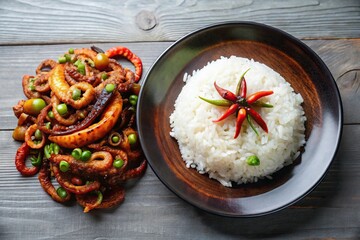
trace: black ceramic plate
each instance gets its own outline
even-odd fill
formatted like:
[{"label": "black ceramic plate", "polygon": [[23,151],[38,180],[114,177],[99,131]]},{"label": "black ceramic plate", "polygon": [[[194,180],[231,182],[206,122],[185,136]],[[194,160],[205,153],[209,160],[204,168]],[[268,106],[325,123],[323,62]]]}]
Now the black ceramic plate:
[{"label": "black ceramic plate", "polygon": [[[342,108],[340,96],[335,82],[327,67],[322,61],[312,50],[299,40],[280,30],[262,24],[247,22],[231,22],[207,27],[189,34],[177,41],[160,56],[150,69],[144,81],[138,101],[137,120],[142,147],[151,167],[160,180],[177,195],[188,202],[206,211],[220,215],[238,217],[263,215],[277,211],[294,203],[305,196],[320,182],[330,165],[337,151],[342,131]],[[186,168],[181,156],[176,140],[170,137],[169,117],[173,110],[174,103],[184,84],[182,80],[185,72],[190,73],[205,66],[207,62],[218,59],[221,55],[228,57],[232,55],[253,59],[265,64],[281,74],[304,99],[303,105],[307,119],[305,132],[307,141],[303,154],[291,165],[274,174],[272,180],[262,180],[257,183],[242,185],[231,188],[226,188],[216,181],[198,173],[193,169]]]}]

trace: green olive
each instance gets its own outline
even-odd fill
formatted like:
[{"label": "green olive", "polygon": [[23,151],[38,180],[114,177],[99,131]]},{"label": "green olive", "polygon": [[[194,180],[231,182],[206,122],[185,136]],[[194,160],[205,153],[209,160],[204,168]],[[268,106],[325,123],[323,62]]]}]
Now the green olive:
[{"label": "green olive", "polygon": [[40,98],[32,98],[27,100],[26,100],[23,106],[24,110],[25,113],[36,116],[37,115],[39,114],[42,109],[46,106],[46,104],[44,100]]},{"label": "green olive", "polygon": [[68,109],[66,104],[63,103],[56,106],[56,108],[57,112],[61,115],[64,115],[68,113]]},{"label": "green olive", "polygon": [[106,69],[109,63],[109,59],[107,55],[103,53],[98,53],[95,58],[94,60],[95,66],[98,70],[102,70]]}]

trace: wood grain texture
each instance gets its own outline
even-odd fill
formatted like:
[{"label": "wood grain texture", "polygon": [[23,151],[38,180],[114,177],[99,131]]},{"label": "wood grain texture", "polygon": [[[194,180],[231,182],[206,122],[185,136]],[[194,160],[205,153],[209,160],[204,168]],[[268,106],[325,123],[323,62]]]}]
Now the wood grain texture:
[{"label": "wood grain texture", "polygon": [[149,168],[143,178],[127,187],[126,198],[125,202],[116,209],[104,211],[97,211],[87,214],[82,213],[82,208],[77,205],[64,206],[53,201],[41,188],[36,177],[24,178],[16,171],[13,158],[16,149],[19,144],[11,140],[11,131],[0,131],[0,239],[46,239],[50,238],[61,239],[151,239],[236,239],[259,238],[286,239],[330,238],[355,239],[360,236],[360,189],[358,185],[360,178],[360,154],[357,146],[360,141],[360,125],[344,126],[344,137],[340,147],[338,155],[321,184],[308,196],[293,206],[274,214],[259,218],[239,219],[225,218],[209,214],[195,208],[178,198],[163,185]]},{"label": "wood grain texture", "polygon": [[360,36],[360,2],[356,0],[337,1],[311,0],[268,1],[264,0],[220,1],[214,0],[208,1],[192,0],[162,1],[133,0],[121,1],[112,0],[107,1],[83,0],[74,1],[68,0],[57,1],[43,0],[36,1],[26,0],[18,0],[14,1],[0,1],[0,44],[30,44],[106,42],[157,41],[173,41],[194,30],[210,24],[227,21],[253,21],[272,25],[300,38],[356,38]]}]

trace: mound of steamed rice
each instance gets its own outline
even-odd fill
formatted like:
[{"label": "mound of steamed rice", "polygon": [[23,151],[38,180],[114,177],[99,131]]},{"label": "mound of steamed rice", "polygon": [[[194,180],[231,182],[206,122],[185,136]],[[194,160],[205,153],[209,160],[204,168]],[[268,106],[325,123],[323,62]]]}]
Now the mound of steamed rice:
[{"label": "mound of steamed rice", "polygon": [[[231,187],[233,182],[240,184],[244,183],[255,182],[259,179],[270,178],[272,174],[284,166],[292,163],[299,153],[299,148],[305,144],[304,124],[306,120],[302,106],[303,99],[301,95],[296,93],[286,80],[276,72],[267,66],[249,59],[232,56],[228,58],[222,57],[215,61],[209,63],[201,69],[193,72],[192,75],[185,74],[183,79],[186,83],[176,101],[174,111],[170,117],[171,134],[178,142],[182,157],[188,168],[196,168],[198,172],[202,174],[207,173],[209,177],[217,180],[225,186]],[[222,99],[214,87],[214,81],[223,88],[235,92],[236,86],[241,75],[250,68],[245,76],[247,83],[247,95],[262,90],[273,90],[274,94],[261,99],[273,105],[273,108],[256,108],[266,122],[269,130],[267,134],[255,123],[259,136],[253,131],[246,121],[244,121],[239,137],[234,140],[235,124],[235,115],[217,123],[211,121],[218,118],[228,108],[215,106],[199,99],[199,95],[209,99]],[[260,160],[260,165],[256,166],[247,165],[246,158],[255,154]]]}]

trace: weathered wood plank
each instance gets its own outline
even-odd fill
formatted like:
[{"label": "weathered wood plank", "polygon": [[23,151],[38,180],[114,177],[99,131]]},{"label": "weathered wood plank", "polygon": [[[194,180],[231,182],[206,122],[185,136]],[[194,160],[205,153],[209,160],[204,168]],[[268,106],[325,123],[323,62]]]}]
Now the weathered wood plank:
[{"label": "weathered wood plank", "polygon": [[123,1],[91,1],[85,0],[71,1],[67,0],[59,1],[41,0],[43,1],[18,0],[14,1],[0,1],[0,44],[39,44],[83,42],[107,42],[156,41],[173,41],[190,32],[210,24],[227,21],[253,21],[267,24],[282,29],[299,38],[356,38],[360,36],[360,2],[356,0],[336,1],[308,0],[268,1],[264,0],[224,1],[213,0],[209,1],[194,0],[164,1],[131,0]]},{"label": "weathered wood plank", "polygon": [[[44,46],[40,45],[28,46],[0,46],[0,50],[2,54],[0,61],[0,77],[1,81],[4,85],[0,90],[1,101],[0,110],[1,114],[0,123],[0,129],[13,129],[16,124],[16,118],[13,116],[12,107],[19,100],[24,98],[21,85],[21,79],[24,74],[34,74],[37,65],[43,60],[47,58],[56,59],[59,55],[64,53],[69,47],[73,47],[77,48],[90,46],[92,44],[72,44],[68,45],[50,45]],[[360,93],[359,89],[360,83],[359,65],[360,59],[360,39],[349,39],[345,40],[309,40],[303,41],[308,45],[324,60],[337,82],[342,96],[344,108],[345,124],[349,124],[360,123],[360,112],[353,109],[358,109],[357,103],[360,102]],[[142,58],[144,66],[144,78],[146,73],[156,59],[172,42],[143,42],[139,43],[122,43],[131,49]],[[98,44],[98,46],[106,49],[120,43],[112,44]]]},{"label": "weathered wood plank", "polygon": [[358,186],[360,179],[360,156],[358,146],[360,139],[360,125],[349,125],[344,127],[344,133],[338,155],[331,166],[327,175],[316,189],[306,197],[291,207],[274,214],[263,217],[246,219],[237,219],[225,218],[205,213],[195,208],[178,198],[163,185],[149,168],[144,177],[127,188],[126,201],[116,209],[104,211],[95,211],[89,214],[82,213],[82,208],[75,204],[64,206],[55,202],[43,192],[36,177],[24,178],[15,169],[13,157],[19,144],[11,140],[11,131],[0,131],[0,239],[36,239],[52,237],[58,239],[101,239],[105,238],[140,239],[220,239],[275,238],[289,239],[326,238],[357,239],[360,235],[360,190]]}]

